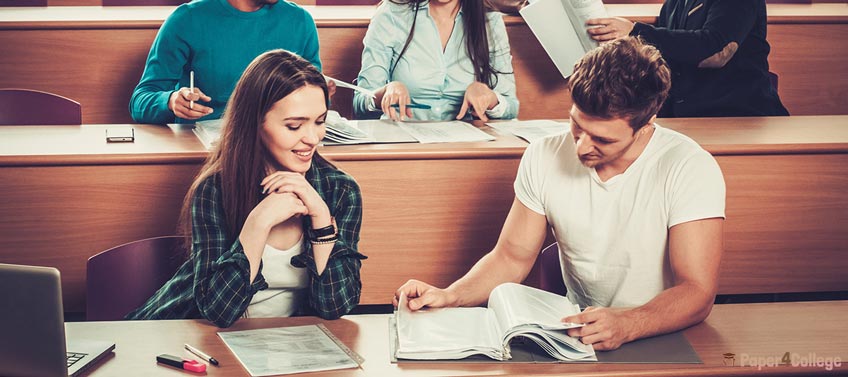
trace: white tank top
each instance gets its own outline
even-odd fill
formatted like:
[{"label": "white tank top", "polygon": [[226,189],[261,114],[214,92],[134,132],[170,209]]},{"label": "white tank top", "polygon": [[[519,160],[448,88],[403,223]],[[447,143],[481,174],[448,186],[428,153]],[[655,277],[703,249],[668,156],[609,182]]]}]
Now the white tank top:
[{"label": "white tank top", "polygon": [[288,250],[279,250],[269,245],[265,246],[262,260],[263,264],[262,273],[268,285],[267,289],[259,291],[254,295],[245,313],[245,317],[288,317],[295,313],[305,300],[309,280],[308,271],[304,268],[298,268],[291,265],[291,258],[301,253],[303,249],[303,237]]}]

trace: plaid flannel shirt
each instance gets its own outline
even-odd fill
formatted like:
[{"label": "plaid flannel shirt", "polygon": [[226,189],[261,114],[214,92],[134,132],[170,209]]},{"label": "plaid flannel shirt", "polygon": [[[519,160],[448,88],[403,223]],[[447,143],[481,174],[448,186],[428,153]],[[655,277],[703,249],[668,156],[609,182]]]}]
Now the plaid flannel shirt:
[{"label": "plaid flannel shirt", "polygon": [[[268,287],[262,274],[262,265],[252,285],[250,281],[249,263],[238,237],[239,232],[227,232],[217,174],[213,175],[200,184],[192,201],[193,252],[170,280],[140,307],[127,315],[126,319],[174,319],[205,318],[220,327],[228,327],[244,314],[255,293]],[[321,161],[315,159],[305,178],[316,190],[328,206],[336,221],[338,236],[324,271],[318,276],[311,243],[304,242],[304,251],[290,260],[293,266],[307,269],[309,273],[308,308],[299,308],[299,314],[314,314],[326,319],[335,319],[351,311],[359,302],[361,290],[360,270],[361,260],[367,258],[357,251],[362,217],[362,203],[360,190],[353,178]],[[311,225],[307,219],[304,223],[304,231]]]}]

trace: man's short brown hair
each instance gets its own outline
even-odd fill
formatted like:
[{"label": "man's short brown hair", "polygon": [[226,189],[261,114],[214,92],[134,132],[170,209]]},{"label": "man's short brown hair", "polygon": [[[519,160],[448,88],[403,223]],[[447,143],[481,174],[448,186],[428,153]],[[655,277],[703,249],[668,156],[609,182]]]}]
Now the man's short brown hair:
[{"label": "man's short brown hair", "polygon": [[647,124],[660,109],[667,97],[671,83],[670,71],[665,61],[657,49],[638,38],[627,37],[604,44],[589,52],[575,64],[574,71],[569,80],[569,86],[574,104],[583,112],[591,116],[606,119],[620,118],[627,120],[634,132]]}]

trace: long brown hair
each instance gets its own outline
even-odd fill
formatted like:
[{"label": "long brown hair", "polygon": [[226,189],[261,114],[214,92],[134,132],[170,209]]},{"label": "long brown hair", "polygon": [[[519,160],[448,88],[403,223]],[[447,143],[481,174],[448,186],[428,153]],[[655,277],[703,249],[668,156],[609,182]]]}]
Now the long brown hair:
[{"label": "long brown hair", "polygon": [[[494,69],[491,62],[489,44],[487,19],[486,14],[494,9],[488,0],[458,0],[460,4],[464,26],[466,50],[473,67],[475,79],[493,88],[497,85],[497,74],[512,73],[510,72],[500,72]],[[392,3],[409,6],[412,10],[413,19],[408,36],[402,49],[390,70],[390,76],[410,45],[414,35],[418,11],[423,3],[430,0],[388,0]]]},{"label": "long brown hair", "polygon": [[[273,158],[261,140],[259,130],[263,125],[266,115],[274,104],[296,90],[308,85],[320,87],[324,92],[326,102],[328,98],[328,91],[324,77],[311,63],[295,54],[281,49],[264,52],[252,61],[243,73],[230,97],[223,115],[222,136],[217,146],[212,150],[203,167],[190,188],[184,200],[180,222],[181,232],[190,238],[192,230],[191,211],[192,202],[200,184],[212,175],[218,175],[225,220],[228,236],[234,237],[238,235],[247,217],[260,200],[259,182],[267,175],[266,167]],[[325,162],[316,152],[312,164]]]}]

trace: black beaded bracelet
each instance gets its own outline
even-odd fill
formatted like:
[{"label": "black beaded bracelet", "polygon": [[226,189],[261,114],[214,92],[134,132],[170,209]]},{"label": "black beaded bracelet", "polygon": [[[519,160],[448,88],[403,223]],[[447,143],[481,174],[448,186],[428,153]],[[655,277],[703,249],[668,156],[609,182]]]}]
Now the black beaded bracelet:
[{"label": "black beaded bracelet", "polygon": [[324,238],[310,240],[310,244],[317,245],[328,244],[336,242],[339,238],[335,235],[332,235],[332,236]]}]

